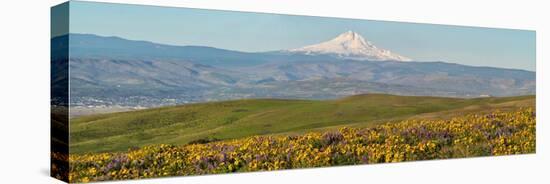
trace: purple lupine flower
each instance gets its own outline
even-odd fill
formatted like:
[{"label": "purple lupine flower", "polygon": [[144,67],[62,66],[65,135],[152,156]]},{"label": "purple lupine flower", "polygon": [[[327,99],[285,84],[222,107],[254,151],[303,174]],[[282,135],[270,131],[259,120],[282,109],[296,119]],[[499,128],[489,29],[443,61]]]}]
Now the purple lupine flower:
[{"label": "purple lupine flower", "polygon": [[326,145],[336,144],[343,140],[344,139],[343,135],[339,132],[328,132],[323,135],[323,140]]},{"label": "purple lupine flower", "polygon": [[362,157],[361,155],[361,162],[364,164],[368,164],[368,156],[367,155],[363,155]]}]

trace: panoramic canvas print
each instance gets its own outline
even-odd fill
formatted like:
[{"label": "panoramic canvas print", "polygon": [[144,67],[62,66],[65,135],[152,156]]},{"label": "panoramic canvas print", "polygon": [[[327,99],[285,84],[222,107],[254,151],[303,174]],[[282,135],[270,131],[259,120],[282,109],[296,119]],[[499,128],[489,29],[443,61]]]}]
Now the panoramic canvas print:
[{"label": "panoramic canvas print", "polygon": [[52,7],[51,54],[51,145],[51,175],[68,183],[262,171],[444,159],[536,153],[536,86],[535,31],[334,18],[135,5],[72,1]]}]

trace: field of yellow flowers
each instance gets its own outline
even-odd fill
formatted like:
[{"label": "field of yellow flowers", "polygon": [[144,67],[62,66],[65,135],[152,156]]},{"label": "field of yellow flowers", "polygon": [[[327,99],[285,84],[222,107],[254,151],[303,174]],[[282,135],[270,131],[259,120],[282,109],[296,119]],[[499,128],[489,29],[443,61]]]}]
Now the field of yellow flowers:
[{"label": "field of yellow flowers", "polygon": [[207,174],[304,168],[344,165],[365,164],[468,157],[534,153],[536,140],[535,135],[536,116],[533,109],[523,109],[513,112],[496,112],[485,115],[467,115],[447,120],[408,120],[397,123],[390,123],[370,128],[342,128],[337,131],[321,133],[312,133],[296,136],[256,136],[247,138],[201,144],[193,144],[180,146],[166,145],[154,145],[119,153],[97,153],[70,155],[69,160],[70,167],[69,178],[70,182],[83,182],[109,180],[147,178],[166,176],[197,175]]}]

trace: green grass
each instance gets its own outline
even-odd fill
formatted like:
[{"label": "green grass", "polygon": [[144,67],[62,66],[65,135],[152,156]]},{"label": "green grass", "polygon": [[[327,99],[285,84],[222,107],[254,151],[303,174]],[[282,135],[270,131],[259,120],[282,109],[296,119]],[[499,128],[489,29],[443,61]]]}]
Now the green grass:
[{"label": "green grass", "polygon": [[228,139],[244,137],[254,135],[277,134],[289,134],[330,129],[342,126],[362,127],[384,122],[388,122],[410,118],[443,118],[467,112],[476,112],[494,109],[512,109],[524,106],[534,107],[535,97],[529,96],[494,98],[461,99],[451,98],[400,96],[376,94],[345,97],[341,99],[320,101],[310,100],[252,99],[203,103],[108,114],[86,116],[72,119],[70,123],[70,153],[117,151],[124,151],[129,148],[162,143],[178,145],[201,139]]}]

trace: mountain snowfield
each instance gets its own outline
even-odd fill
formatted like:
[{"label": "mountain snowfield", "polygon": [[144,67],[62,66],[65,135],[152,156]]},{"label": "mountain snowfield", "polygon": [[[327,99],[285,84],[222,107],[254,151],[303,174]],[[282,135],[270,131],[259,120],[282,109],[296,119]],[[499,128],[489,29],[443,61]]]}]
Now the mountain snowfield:
[{"label": "mountain snowfield", "polygon": [[346,59],[358,60],[381,61],[412,61],[412,59],[375,46],[375,45],[370,42],[366,40],[359,34],[355,32],[351,31],[347,31],[328,41],[317,44],[307,46],[300,48],[287,50],[290,52],[299,53],[310,55],[330,55],[335,56],[339,58]]}]

